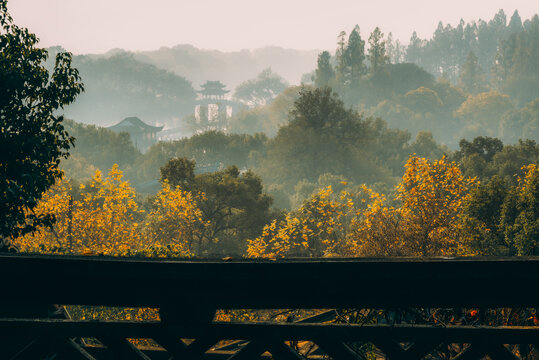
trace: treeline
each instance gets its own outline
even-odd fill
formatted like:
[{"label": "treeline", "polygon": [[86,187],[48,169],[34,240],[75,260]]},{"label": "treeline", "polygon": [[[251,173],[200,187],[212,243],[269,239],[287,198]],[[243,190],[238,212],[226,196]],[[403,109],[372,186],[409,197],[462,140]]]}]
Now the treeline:
[{"label": "treeline", "polygon": [[[207,131],[175,141],[158,143],[143,154],[135,149],[127,134],[117,134],[95,126],[66,121],[66,130],[76,138],[70,159],[61,163],[68,178],[44,197],[39,211],[56,211],[57,227],[28,236],[19,244],[27,249],[62,252],[95,251],[111,254],[206,256],[240,255],[273,257],[284,256],[307,256],[537,254],[538,218],[539,103],[536,53],[539,43],[539,17],[526,21],[520,28],[495,34],[502,17],[500,13],[483,30],[497,39],[495,63],[488,78],[478,57],[471,51],[457,67],[457,84],[434,76],[414,63],[398,63],[396,45],[377,28],[370,35],[367,48],[357,26],[348,36],[342,31],[336,53],[321,52],[311,85],[286,88],[284,80],[268,70],[239,87],[234,96],[247,107],[230,119],[228,133]],[[172,78],[166,101],[171,101],[189,88],[183,79]],[[135,94],[150,93],[153,102],[165,88],[139,87],[136,77],[128,82]],[[135,59],[118,57],[116,67],[130,61],[127,72],[139,68]],[[143,72],[152,70],[158,78],[168,74],[146,64]],[[442,36],[423,44],[424,50],[435,46]],[[96,171],[112,169],[107,178]],[[75,219],[94,219],[74,226]],[[103,234],[118,240],[110,243]],[[73,243],[76,233],[81,243]]]},{"label": "treeline", "polygon": [[[524,137],[539,138],[536,116],[529,114],[534,112],[537,105],[535,101],[539,96],[538,58],[537,53],[539,46],[539,19],[536,15],[522,25],[516,13],[508,27],[502,11],[489,23],[482,22],[465,25],[461,23],[457,29],[440,26],[430,41],[412,40],[403,57],[409,63],[401,63],[392,54],[396,46],[377,28],[372,32],[368,40],[369,48],[360,35],[358,26],[347,36],[341,32],[337,51],[333,56],[326,51],[319,55],[318,65],[313,78],[315,86],[332,86],[343,98],[346,103],[370,114],[384,118],[392,126],[409,130],[413,133],[423,130],[431,131],[438,140],[454,147],[460,138],[488,135],[511,141]],[[519,122],[513,127],[514,118],[528,119]],[[482,55],[480,60],[474,50]],[[429,74],[437,75],[438,80]],[[444,79],[450,79],[454,85]]]},{"label": "treeline", "polygon": [[[110,126],[129,116],[135,115],[163,124],[167,124],[171,127],[179,126],[183,117],[193,112],[196,93],[191,82],[181,76],[146,63],[137,60],[133,54],[125,52],[118,52],[105,56],[79,55],[73,57],[73,64],[78,70],[85,84],[85,91],[76,102],[64,110],[67,116],[87,124]],[[58,48],[52,48],[48,50],[51,54],[50,59],[54,59],[54,54],[65,50]]]},{"label": "treeline", "polygon": [[[77,139],[71,158],[63,164],[69,176],[88,178],[95,169],[110,169],[115,162],[119,165],[133,185],[143,192],[155,192],[158,188],[159,170],[170,158],[183,157],[196,161],[198,171],[213,171],[233,165],[241,169],[251,169],[261,176],[267,189],[275,197],[278,208],[296,208],[308,194],[308,189],[314,189],[318,183],[327,184],[319,178],[328,178],[326,174],[359,184],[385,184],[391,188],[403,174],[403,165],[411,154],[436,160],[444,154],[451,155],[452,151],[436,142],[429,132],[421,132],[413,139],[408,131],[390,128],[384,120],[365,116],[347,108],[329,88],[313,89],[305,88],[296,94],[299,98],[282,107],[283,112],[291,106],[289,121],[280,127],[276,135],[270,139],[262,133],[252,134],[228,134],[212,131],[175,141],[157,143],[145,155],[137,151],[130,142],[126,134],[116,134],[101,128],[68,122],[68,129]],[[497,145],[489,156],[462,157],[461,161],[465,175],[482,177],[481,168],[491,176],[498,172],[500,176],[511,176],[517,173],[520,167],[535,160],[535,140],[523,141],[504,146],[500,139]],[[467,140],[462,140],[459,145],[466,148]],[[483,162],[492,158],[494,163],[489,165]],[[491,137],[478,137],[485,140]],[[269,107],[279,102],[275,101]]]},{"label": "treeline", "polygon": [[[167,254],[166,239],[190,228],[189,243],[181,242],[181,253],[202,256],[241,255],[278,256],[290,255],[313,256],[383,254],[382,250],[352,241],[351,224],[358,227],[353,239],[380,239],[405,234],[412,240],[400,242],[408,245],[402,249],[387,243],[386,255],[483,254],[535,254],[536,209],[531,202],[538,198],[536,165],[539,158],[539,145],[533,140],[522,140],[514,144],[504,145],[501,140],[489,137],[477,137],[471,141],[462,139],[456,153],[437,144],[429,133],[423,131],[412,141],[408,131],[389,128],[383,120],[364,116],[346,106],[330,88],[302,88],[292,107],[287,125],[282,125],[273,139],[261,134],[247,135],[207,132],[177,141],[156,144],[145,154],[136,153],[125,134],[115,134],[105,129],[71,123],[70,128],[80,143],[64,166],[73,169],[98,167],[105,169],[113,162],[121,163],[132,183],[145,190],[149,181],[154,194],[147,198],[137,196],[134,189],[117,176],[118,168],[113,168],[110,181],[94,175],[92,182],[81,178],[82,188],[75,183],[63,194],[76,200],[102,193],[103,199],[86,200],[85,206],[105,206],[106,200],[100,184],[118,182],[117,189],[131,189],[126,199],[145,211],[134,215],[128,220],[139,225],[138,240],[132,244],[144,244],[155,216],[164,216],[159,226],[173,226],[159,241],[151,240],[166,247],[155,250],[157,254]],[[424,243],[434,242],[431,249],[420,252],[420,234]],[[288,239],[287,245],[278,245],[282,239]],[[335,246],[325,247],[330,238]],[[190,219],[177,217],[191,213]],[[96,214],[105,211],[93,209]],[[308,245],[309,251],[300,250]]]}]

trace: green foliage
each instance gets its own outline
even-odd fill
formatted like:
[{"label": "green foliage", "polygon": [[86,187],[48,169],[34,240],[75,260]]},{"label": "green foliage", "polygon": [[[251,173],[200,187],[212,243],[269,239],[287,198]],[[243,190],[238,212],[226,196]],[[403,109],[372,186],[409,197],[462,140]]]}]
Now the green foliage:
[{"label": "green foliage", "polygon": [[265,105],[269,103],[287,87],[286,81],[278,75],[272,72],[270,68],[266,68],[254,79],[248,80],[240,84],[236,89],[234,95],[235,99],[245,104],[253,107]]},{"label": "green foliage", "polygon": [[462,221],[464,225],[462,237],[467,241],[469,247],[475,254],[488,255],[539,255],[539,246],[537,241],[539,237],[539,173],[536,163],[521,167],[523,175],[519,176],[517,184],[510,184],[497,176],[492,177],[488,182],[477,187],[472,193],[470,198],[464,208]]},{"label": "green foliage", "polygon": [[68,151],[74,140],[63,127],[63,116],[58,116],[56,111],[71,103],[83,89],[78,72],[71,65],[71,53],[58,53],[52,74],[42,65],[48,55],[46,50],[36,47],[38,39],[26,29],[21,28],[14,24],[7,10],[6,1],[1,1],[0,7],[0,242],[5,238],[18,236],[32,231],[39,225],[50,225],[54,219],[46,214],[37,215],[32,212],[42,194],[62,176],[59,166],[60,159],[69,157]]},{"label": "green foliage", "polygon": [[476,137],[470,142],[465,139],[463,139],[459,142],[460,150],[455,153],[455,157],[457,160],[477,154],[486,162],[490,162],[496,153],[501,151],[503,149],[503,145],[502,141],[496,138],[486,137]]},{"label": "green foliage", "polygon": [[424,131],[420,131],[416,136],[415,141],[411,143],[409,149],[410,153],[417,154],[418,156],[427,158],[430,160],[435,160],[441,158],[449,150],[441,146],[433,139],[432,133]]},{"label": "green foliage", "polygon": [[508,142],[515,143],[520,139],[539,139],[539,97],[522,108],[513,112],[506,113],[502,118],[502,121],[500,125],[500,135]]},{"label": "green foliage", "polygon": [[[239,255],[244,251],[245,239],[257,236],[265,224],[270,221],[271,215],[269,209],[273,199],[262,191],[262,184],[260,178],[250,171],[241,173],[235,165],[220,171],[205,173],[194,175],[195,162],[184,158],[175,158],[167,162],[161,169],[161,180],[166,181],[173,186],[178,186],[193,193],[201,193],[198,206],[201,210],[203,222],[208,223],[203,232],[201,242],[207,246],[203,249],[203,253],[211,255]],[[217,246],[208,247],[216,242]]]},{"label": "green foliage", "polygon": [[404,97],[404,104],[410,109],[414,109],[415,112],[422,113],[433,113],[440,109],[444,105],[438,94],[433,90],[425,87],[421,87],[414,90],[407,92]]},{"label": "green foliage", "polygon": [[368,51],[369,55],[369,59],[371,66],[372,72],[376,73],[380,67],[388,62],[388,58],[386,54],[386,50],[385,47],[386,43],[383,37],[384,35],[378,27],[376,27],[369,37],[369,44],[370,46]]},{"label": "green foliage", "polygon": [[66,115],[80,122],[104,126],[115,123],[129,115],[134,114],[139,117],[172,123],[185,115],[189,114],[193,111],[196,94],[191,83],[184,78],[175,74],[137,60],[134,55],[126,52],[121,52],[107,57],[93,57],[86,55],[75,56],[74,62],[85,81],[86,90],[74,106],[70,107]]},{"label": "green foliage", "polygon": [[463,102],[455,114],[459,118],[464,122],[463,134],[475,136],[487,135],[488,136],[498,136],[501,119],[505,114],[514,110],[514,106],[508,95],[502,94],[496,91],[491,91],[477,94],[473,96],[469,96],[467,100]]},{"label": "green foliage", "polygon": [[504,145],[498,138],[482,137],[475,137],[472,142],[463,139],[459,142],[460,150],[454,154],[455,160],[459,162],[460,167],[465,175],[471,177],[477,177],[482,180],[487,180],[493,176],[497,175],[509,184],[516,184],[516,176],[523,176],[522,168],[530,164],[537,163],[539,159],[539,145],[533,140],[520,141],[516,144],[512,145]]},{"label": "green foliage", "polygon": [[329,86],[332,81],[334,80],[335,76],[335,72],[331,63],[331,56],[328,51],[324,51],[318,55],[317,66],[313,80],[316,87],[320,87]]},{"label": "green foliage", "polygon": [[116,133],[107,129],[93,125],[86,125],[69,120],[65,120],[65,126],[68,131],[75,139],[75,145],[71,152],[71,157],[62,163],[62,168],[65,172],[67,177],[81,180],[92,177],[96,169],[110,169],[115,163],[124,170],[128,177],[133,175],[133,167],[136,161],[140,160],[141,154],[134,146],[128,133]]},{"label": "green foliage", "polygon": [[494,68],[494,80],[498,88],[502,91],[508,94],[522,104],[529,102],[539,97],[539,16],[535,15],[529,22],[527,28],[522,31],[513,33],[502,43],[496,56],[496,65]]},{"label": "green foliage", "polygon": [[366,72],[365,58],[365,41],[361,39],[359,26],[357,24],[349,35],[347,46],[343,55],[345,68],[344,71],[344,81],[346,85],[353,89],[358,87],[361,76]]},{"label": "green foliage", "polygon": [[189,189],[193,183],[195,177],[194,173],[195,167],[195,161],[191,161],[186,158],[173,158],[168,161],[160,170],[161,176],[161,182],[166,181],[174,187],[180,186],[185,189]]},{"label": "green foliage", "polygon": [[467,57],[466,62],[462,66],[460,70],[458,83],[461,88],[465,91],[469,93],[474,94],[487,91],[487,84],[485,76],[483,71],[480,65],[479,65],[477,57],[471,50]]},{"label": "green foliage", "polygon": [[290,114],[290,122],[279,129],[277,136],[268,143],[267,155],[261,164],[259,172],[267,182],[293,186],[303,179],[313,183],[324,173],[340,174],[356,182],[371,182],[386,178],[392,173],[387,167],[380,164],[379,159],[387,160],[404,156],[398,161],[401,169],[405,157],[402,153],[404,145],[410,137],[404,132],[388,129],[383,121],[370,118],[366,119],[351,109],[346,109],[343,103],[329,87],[313,89],[303,89]]},{"label": "green foliage", "polygon": [[471,191],[470,197],[464,206],[462,215],[463,229],[462,237],[466,242],[467,246],[474,254],[483,255],[508,255],[510,251],[506,245],[505,240],[504,230],[500,223],[501,221],[502,208],[506,200],[509,190],[508,184],[499,176],[494,176],[485,183],[479,184],[476,188]]},{"label": "green foliage", "polygon": [[519,255],[539,255],[539,170],[537,164],[533,164],[523,168],[526,174],[518,179],[518,185],[512,189],[505,202],[502,210],[501,221],[501,225],[505,230],[505,236],[507,244]]},{"label": "green foliage", "polygon": [[[409,63],[404,63],[400,64],[387,64],[377,73],[372,75],[369,79],[370,85],[376,93],[381,94],[385,99],[390,98],[395,95],[401,95],[421,87],[433,88],[435,84],[433,76],[415,64]],[[378,101],[383,100],[380,97]]]},{"label": "green foliage", "polygon": [[284,125],[288,120],[288,114],[293,107],[294,101],[298,98],[301,86],[293,86],[287,88],[281,93],[268,105],[261,107],[257,107],[253,109],[243,109],[229,120],[229,131],[233,133],[246,134],[264,133],[269,136],[274,136],[277,132],[280,126]]},{"label": "green foliage", "polygon": [[470,52],[474,52],[478,57],[478,64],[489,76],[500,42],[506,38],[512,30],[507,25],[507,21],[504,11],[500,10],[491,21],[480,20],[466,23],[462,20],[455,26],[448,24],[439,23],[437,28],[430,39],[420,39],[415,32],[410,39],[410,43],[406,51],[406,61],[413,62],[438,77],[443,76],[453,82],[457,82],[460,70]]}]

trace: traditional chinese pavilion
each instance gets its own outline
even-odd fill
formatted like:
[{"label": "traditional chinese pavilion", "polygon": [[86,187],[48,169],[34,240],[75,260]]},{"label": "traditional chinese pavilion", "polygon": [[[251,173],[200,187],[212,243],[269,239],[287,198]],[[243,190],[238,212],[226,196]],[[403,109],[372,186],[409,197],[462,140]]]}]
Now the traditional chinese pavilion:
[{"label": "traditional chinese pavilion", "polygon": [[226,85],[223,84],[219,81],[206,81],[206,83],[201,86],[201,90],[197,91],[201,96],[203,100],[225,100],[225,97],[229,90],[225,90]]},{"label": "traditional chinese pavilion", "polygon": [[199,96],[195,110],[195,117],[198,127],[197,131],[201,132],[211,130],[227,132],[228,120],[231,116],[232,112],[231,102],[225,97],[229,90],[225,90],[226,86],[219,81],[206,81],[206,83],[201,86],[201,90],[197,91]]},{"label": "traditional chinese pavilion", "polygon": [[147,124],[137,117],[127,117],[117,124],[109,127],[108,129],[118,133],[125,132],[129,134],[134,145],[138,149],[142,152],[144,152],[150,147],[158,141],[157,134],[159,132],[163,129],[163,126],[153,126]]}]

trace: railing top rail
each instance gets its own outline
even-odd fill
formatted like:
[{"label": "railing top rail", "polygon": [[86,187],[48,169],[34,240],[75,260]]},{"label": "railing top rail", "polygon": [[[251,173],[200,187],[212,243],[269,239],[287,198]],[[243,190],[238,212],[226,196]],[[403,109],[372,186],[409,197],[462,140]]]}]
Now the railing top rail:
[{"label": "railing top rail", "polygon": [[314,308],[440,306],[539,306],[539,302],[533,290],[539,282],[539,258],[384,258],[334,259],[238,260],[198,259],[173,260],[87,256],[11,255],[0,255],[0,272],[3,276],[0,303],[48,303],[160,307],[169,304],[221,308]]}]

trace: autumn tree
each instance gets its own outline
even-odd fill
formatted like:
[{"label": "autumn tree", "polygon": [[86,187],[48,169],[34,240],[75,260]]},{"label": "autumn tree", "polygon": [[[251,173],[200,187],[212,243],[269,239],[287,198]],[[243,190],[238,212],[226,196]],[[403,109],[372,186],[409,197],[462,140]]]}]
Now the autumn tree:
[{"label": "autumn tree", "polygon": [[69,157],[68,151],[74,140],[66,131],[63,124],[63,116],[58,115],[58,110],[71,103],[83,89],[77,70],[71,67],[71,53],[57,53],[55,64],[51,75],[44,64],[48,54],[46,50],[36,47],[39,39],[26,29],[15,25],[7,10],[7,1],[0,1],[0,250],[7,238],[19,236],[35,230],[40,225],[52,225],[54,218],[48,214],[36,214],[34,210],[42,193],[48,189],[60,178],[62,173],[59,168],[60,159]]},{"label": "autumn tree", "polygon": [[465,178],[455,163],[449,161],[444,157],[433,162],[427,159],[411,156],[405,166],[406,171],[396,189],[395,199],[398,205],[392,207],[375,194],[370,210],[364,216],[364,220],[359,223],[355,234],[352,238],[357,254],[375,256],[401,255],[414,256],[429,256],[458,254],[462,251],[463,247],[459,237],[460,222],[459,217],[470,191],[475,185],[475,179]]},{"label": "autumn tree", "polygon": [[126,181],[122,181],[123,174],[115,164],[105,179],[99,170],[87,185],[81,185],[80,192],[78,199],[73,196],[73,190],[68,182],[63,180],[56,187],[45,194],[43,199],[35,209],[38,214],[52,213],[58,221],[52,228],[40,227],[37,232],[25,236],[15,243],[23,251],[38,251],[66,253],[79,253],[89,252],[97,254],[120,255],[141,249],[140,222],[142,214],[135,199],[135,192]]},{"label": "autumn tree", "polygon": [[318,191],[314,194],[297,210],[290,213],[282,220],[274,220],[263,228],[262,234],[253,240],[248,241],[247,253],[248,257],[259,257],[276,258],[293,256],[298,257],[325,257],[342,255],[350,222],[349,218],[354,216],[354,203],[349,193],[343,191],[335,196],[333,189],[329,186]]},{"label": "autumn tree", "polygon": [[202,212],[198,207],[199,200],[204,198],[204,194],[200,193],[193,193],[183,190],[181,186],[172,187],[166,180],[162,185],[162,189],[158,193],[153,202],[153,207],[146,220],[145,234],[148,238],[148,246],[151,246],[158,251],[165,249],[169,252],[186,256],[190,256],[199,255],[202,250],[202,236],[206,227],[212,225],[208,222],[204,222],[202,218]]},{"label": "autumn tree", "polygon": [[172,159],[161,168],[161,180],[167,182],[172,186],[196,194],[195,200],[201,213],[200,217],[203,224],[197,246],[200,252],[196,255],[223,252],[229,254],[236,254],[243,251],[243,242],[246,238],[256,236],[270,219],[271,214],[269,210],[272,200],[263,190],[260,178],[251,171],[241,173],[235,165],[222,170],[194,175],[195,162],[185,159]]},{"label": "autumn tree", "polygon": [[201,212],[198,208],[196,198],[204,195],[188,192],[163,183],[163,189],[154,197],[149,214],[141,209],[136,199],[136,192],[123,177],[122,171],[115,164],[105,178],[98,170],[90,181],[75,188],[72,183],[64,179],[60,181],[44,194],[35,209],[36,214],[52,214],[57,220],[52,227],[41,226],[33,233],[17,238],[14,243],[21,251],[28,252],[71,254],[80,254],[125,255],[159,257],[172,256],[181,257],[195,255],[198,249],[198,242],[206,225],[201,218]]},{"label": "autumn tree", "polygon": [[404,245],[410,254],[425,256],[453,254],[458,253],[460,244],[457,231],[459,227],[458,218],[465,200],[469,196],[469,192],[475,185],[475,179],[465,178],[462,174],[456,163],[450,162],[444,157],[439,160],[432,162],[428,160],[412,156],[405,166],[406,170],[401,182],[398,186],[396,198],[402,203],[399,210],[402,226],[406,237]]},{"label": "autumn tree", "polygon": [[447,161],[445,157],[434,161],[412,155],[406,164],[406,172],[396,189],[394,197],[389,198],[363,185],[354,192],[344,190],[335,195],[330,187],[322,189],[314,194],[296,211],[290,212],[282,222],[276,220],[264,227],[262,235],[249,242],[247,253],[251,257],[274,257],[297,256],[317,257],[324,256],[421,256],[454,255],[463,253],[465,247],[460,237],[462,228],[460,220],[460,215],[471,190],[475,187],[475,179],[465,178],[455,163]]}]

